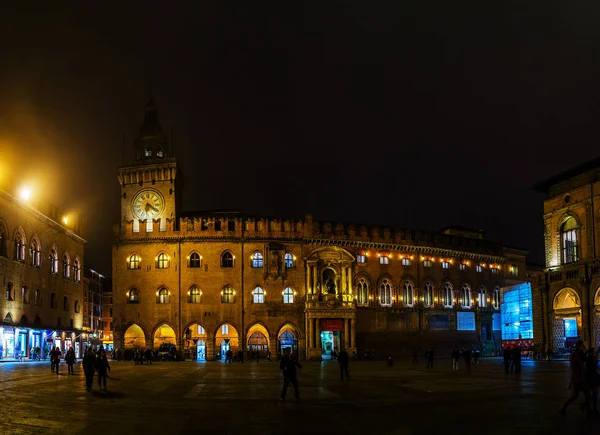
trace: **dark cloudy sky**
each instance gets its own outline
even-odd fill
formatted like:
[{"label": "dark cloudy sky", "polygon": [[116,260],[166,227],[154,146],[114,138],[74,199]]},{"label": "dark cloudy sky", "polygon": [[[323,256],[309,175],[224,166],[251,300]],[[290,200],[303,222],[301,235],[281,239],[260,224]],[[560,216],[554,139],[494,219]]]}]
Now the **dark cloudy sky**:
[{"label": "dark cloudy sky", "polygon": [[0,161],[20,180],[34,179],[43,186],[43,194],[69,210],[82,211],[86,220],[86,263],[109,275],[111,225],[119,220],[116,168],[122,163],[122,136],[126,138],[126,160],[133,158],[133,142],[142,119],[144,104],[153,94],[164,129],[175,129],[175,149],[186,183],[184,209],[238,209],[251,214],[299,217],[311,212],[315,218],[437,230],[452,223],[486,230],[488,238],[531,250],[530,261],[542,262],[542,196],[529,188],[535,181],[597,156],[600,82],[600,4],[596,2],[473,2],[430,1],[339,1],[259,3],[246,1],[240,8],[229,2],[195,2],[176,8],[169,2],[51,2],[45,6],[0,9]]}]

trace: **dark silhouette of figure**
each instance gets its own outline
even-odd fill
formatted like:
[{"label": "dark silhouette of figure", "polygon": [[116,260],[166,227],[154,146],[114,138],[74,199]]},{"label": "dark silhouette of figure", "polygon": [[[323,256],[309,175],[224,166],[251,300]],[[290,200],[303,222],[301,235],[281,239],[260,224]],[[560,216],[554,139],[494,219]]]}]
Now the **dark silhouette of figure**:
[{"label": "dark silhouette of figure", "polygon": [[463,357],[465,361],[467,371],[470,372],[471,368],[471,363],[472,355],[471,350],[467,348],[468,349],[463,349]]},{"label": "dark silhouette of figure", "polygon": [[597,406],[598,396],[598,385],[599,387],[597,369],[598,363],[598,359],[596,350],[594,348],[590,348],[587,353],[585,363],[585,385],[588,390],[591,397],[591,401],[592,411],[597,414],[598,412]]},{"label": "dark silhouette of figure", "polygon": [[91,391],[96,367],[96,357],[92,349],[88,347],[86,350],[85,355],[82,362],[84,372],[86,380],[86,386],[88,391]]},{"label": "dark silhouette of figure", "polygon": [[584,408],[587,409],[589,416],[590,408],[590,403],[589,390],[584,386],[585,374],[585,347],[583,341],[579,340],[576,344],[575,349],[570,356],[570,367],[571,375],[569,388],[571,389],[571,393],[559,410],[560,414],[564,416],[566,411],[566,408],[577,399],[580,393],[583,392],[585,400]]},{"label": "dark silhouette of figure", "polygon": [[452,350],[451,356],[453,363],[453,370],[458,370],[458,363],[460,355],[459,349],[456,347]]},{"label": "dark silhouette of figure", "polygon": [[514,372],[516,373],[520,373],[521,371],[521,356],[522,358],[521,350],[520,346],[516,345],[512,350],[512,357],[514,368]]},{"label": "dark silhouette of figure", "polygon": [[510,346],[508,346],[504,349],[503,354],[503,360],[505,368],[505,373],[508,374],[513,371],[512,370],[512,350]]},{"label": "dark silhouette of figure", "polygon": [[349,374],[348,370],[349,362],[349,357],[347,351],[344,349],[342,349],[339,354],[338,357],[338,361],[340,368],[340,377],[343,381],[344,377],[344,373],[347,379],[349,379]]},{"label": "dark silhouette of figure", "polygon": [[430,347],[427,351],[426,354],[427,360],[427,364],[426,368],[429,369],[433,369],[434,352],[433,348]]},{"label": "dark silhouette of figure", "polygon": [[110,366],[106,354],[104,350],[102,350],[96,360],[96,364],[98,371],[98,387],[102,389],[102,383],[105,390],[106,390],[107,376],[107,372],[110,372]]},{"label": "dark silhouette of figure", "polygon": [[281,396],[281,401],[285,400],[287,389],[290,383],[294,386],[295,398],[299,401],[299,392],[298,385],[296,368],[302,368],[295,355],[291,354],[291,350],[287,347],[285,355],[281,359],[280,364],[280,368],[282,372],[283,376],[283,386]]},{"label": "dark silhouette of figure", "polygon": [[67,365],[68,369],[68,374],[74,374],[73,367],[76,358],[75,353],[73,347],[70,347],[67,351],[66,355],[65,356],[65,361]]}]

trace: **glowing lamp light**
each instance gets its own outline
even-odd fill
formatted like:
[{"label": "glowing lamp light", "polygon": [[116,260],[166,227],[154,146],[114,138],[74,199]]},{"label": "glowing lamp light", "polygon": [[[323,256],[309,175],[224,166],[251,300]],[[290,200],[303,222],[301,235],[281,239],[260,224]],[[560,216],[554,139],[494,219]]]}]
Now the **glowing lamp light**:
[{"label": "glowing lamp light", "polygon": [[62,220],[65,225],[68,225],[68,218],[66,215]]},{"label": "glowing lamp light", "polygon": [[30,199],[32,195],[32,191],[30,187],[24,187],[20,189],[19,194],[19,198],[22,200],[27,201]]}]

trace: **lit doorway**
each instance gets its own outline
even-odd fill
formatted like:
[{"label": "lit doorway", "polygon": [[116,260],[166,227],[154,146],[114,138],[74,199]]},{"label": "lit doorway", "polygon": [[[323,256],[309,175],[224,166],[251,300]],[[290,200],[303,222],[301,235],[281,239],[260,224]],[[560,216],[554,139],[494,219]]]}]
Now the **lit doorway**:
[{"label": "lit doorway", "polygon": [[341,331],[321,331],[322,357],[324,359],[335,359],[339,353],[341,348]]},{"label": "lit doorway", "polygon": [[230,339],[223,339],[221,342],[220,351],[221,349],[221,360],[225,360],[226,358],[226,354],[230,349]]},{"label": "lit doorway", "polygon": [[196,347],[196,360],[199,361],[206,361],[206,342],[203,340],[199,339],[197,342]]}]

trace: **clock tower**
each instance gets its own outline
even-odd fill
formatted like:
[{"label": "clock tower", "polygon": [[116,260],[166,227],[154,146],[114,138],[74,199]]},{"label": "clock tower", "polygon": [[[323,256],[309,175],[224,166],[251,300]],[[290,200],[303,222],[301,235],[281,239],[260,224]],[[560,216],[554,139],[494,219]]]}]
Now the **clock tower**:
[{"label": "clock tower", "polygon": [[138,137],[134,142],[136,158],[134,162],[119,168],[119,179],[121,195],[121,228],[125,227],[127,223],[132,223],[134,231],[149,232],[166,230],[168,221],[173,221],[175,228],[177,221],[178,208],[176,187],[178,172],[176,159],[169,155],[170,149],[168,141],[158,120],[158,112],[154,101],[150,100],[146,106],[144,121],[140,129]]}]

